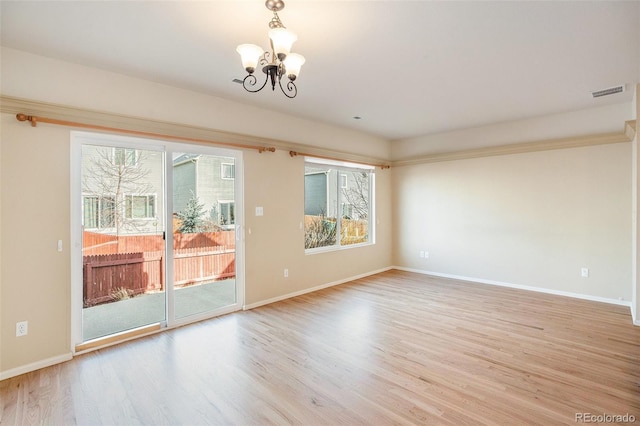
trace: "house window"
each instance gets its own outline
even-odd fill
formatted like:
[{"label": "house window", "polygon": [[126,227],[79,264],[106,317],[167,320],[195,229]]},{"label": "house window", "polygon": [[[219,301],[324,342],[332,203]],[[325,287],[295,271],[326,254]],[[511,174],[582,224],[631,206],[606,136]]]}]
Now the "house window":
[{"label": "house window", "polygon": [[373,230],[374,223],[371,219],[374,211],[373,198],[374,169],[367,167],[339,162],[332,162],[310,158],[306,160],[304,181],[305,189],[304,205],[305,249],[309,252],[324,251],[346,247],[373,243]]},{"label": "house window", "polygon": [[130,219],[147,219],[156,217],[156,195],[125,195],[125,218]]},{"label": "house window", "polygon": [[221,166],[221,177],[222,179],[231,180],[235,178],[235,165],[231,163],[222,163]]},{"label": "house window", "polygon": [[84,220],[83,224],[86,229],[96,229],[115,228],[115,197],[111,196],[102,197],[100,196],[83,196],[83,216]]},{"label": "house window", "polygon": [[351,204],[347,203],[342,203],[341,213],[343,219],[351,219],[353,215],[353,207]]},{"label": "house window", "polygon": [[230,226],[235,224],[235,203],[232,201],[219,201],[218,217],[218,221],[219,225],[224,226]]},{"label": "house window", "polygon": [[115,148],[114,146],[112,154],[112,161],[114,165],[125,166],[133,166],[137,165],[138,159],[138,153],[136,149],[122,148]]}]

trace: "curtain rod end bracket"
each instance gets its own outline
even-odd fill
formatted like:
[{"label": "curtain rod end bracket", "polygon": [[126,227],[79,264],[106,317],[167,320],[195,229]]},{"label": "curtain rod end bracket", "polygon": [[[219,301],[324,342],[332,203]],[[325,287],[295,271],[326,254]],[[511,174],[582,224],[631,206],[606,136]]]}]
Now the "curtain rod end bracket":
[{"label": "curtain rod end bracket", "polygon": [[294,157],[298,155],[298,153],[294,151],[289,151],[289,153],[290,157]]},{"label": "curtain rod end bracket", "polygon": [[22,113],[18,113],[16,116],[16,119],[21,122],[28,121],[30,122],[32,127],[36,127],[37,123],[36,117],[34,116],[30,116]]}]

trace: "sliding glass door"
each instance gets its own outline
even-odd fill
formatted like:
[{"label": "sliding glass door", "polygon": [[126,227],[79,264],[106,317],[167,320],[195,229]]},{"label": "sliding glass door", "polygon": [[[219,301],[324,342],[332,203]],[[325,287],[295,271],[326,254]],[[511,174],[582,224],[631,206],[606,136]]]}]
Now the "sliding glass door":
[{"label": "sliding glass door", "polygon": [[169,327],[198,320],[239,309],[242,301],[238,272],[240,246],[237,232],[241,216],[241,176],[237,176],[237,170],[241,168],[241,152],[172,143],[77,132],[73,138],[75,198],[72,207],[75,222],[73,239],[78,249],[74,249],[74,306],[82,306],[74,311],[74,341],[76,345],[99,340],[150,325]]},{"label": "sliding glass door", "polygon": [[166,318],[166,286],[163,269],[165,219],[164,204],[164,152],[125,146],[83,144],[81,168],[82,254],[83,277],[82,284],[82,330],[83,342],[151,324],[164,322]]}]

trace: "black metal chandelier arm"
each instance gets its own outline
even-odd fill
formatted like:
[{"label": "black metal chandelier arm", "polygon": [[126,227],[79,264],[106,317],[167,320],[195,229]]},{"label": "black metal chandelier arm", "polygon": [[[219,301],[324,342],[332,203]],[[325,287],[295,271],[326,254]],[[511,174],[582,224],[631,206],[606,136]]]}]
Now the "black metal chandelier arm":
[{"label": "black metal chandelier arm", "polygon": [[279,79],[278,82],[280,87],[283,94],[289,98],[295,98],[297,94],[297,88],[294,82],[290,80],[287,82],[286,86],[287,90],[285,90],[282,84],[281,79]]},{"label": "black metal chandelier arm", "polygon": [[268,80],[268,75],[264,82],[259,88],[255,89],[252,88],[257,85],[257,79],[255,75],[251,74],[248,74],[243,80],[242,84],[245,90],[253,93],[257,92],[261,90],[265,87]]}]

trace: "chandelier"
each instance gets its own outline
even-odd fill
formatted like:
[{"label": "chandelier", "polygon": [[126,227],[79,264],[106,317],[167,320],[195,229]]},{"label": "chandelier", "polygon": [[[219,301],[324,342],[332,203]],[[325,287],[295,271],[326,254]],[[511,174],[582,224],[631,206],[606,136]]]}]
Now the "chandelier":
[{"label": "chandelier", "polygon": [[[290,52],[292,44],[297,40],[297,36],[285,28],[277,13],[284,8],[284,0],[267,0],[264,5],[273,13],[273,17],[269,23],[269,34],[271,51],[265,51],[259,46],[252,44],[240,44],[236,50],[241,56],[243,66],[248,73],[242,82],[243,86],[247,91],[255,93],[263,89],[270,80],[272,90],[275,90],[276,82],[284,94],[291,99],[297,95],[297,88],[294,82],[296,79],[305,60],[304,56]],[[265,80],[258,88],[258,78],[253,74],[258,66],[262,66],[262,70],[265,75]],[[284,86],[282,81],[284,75],[288,80]]]}]

